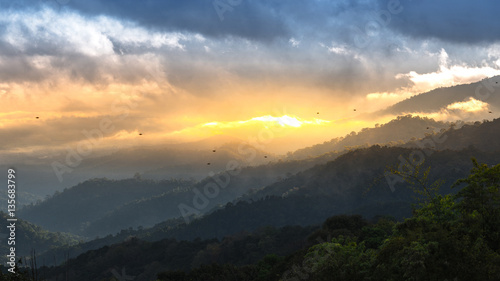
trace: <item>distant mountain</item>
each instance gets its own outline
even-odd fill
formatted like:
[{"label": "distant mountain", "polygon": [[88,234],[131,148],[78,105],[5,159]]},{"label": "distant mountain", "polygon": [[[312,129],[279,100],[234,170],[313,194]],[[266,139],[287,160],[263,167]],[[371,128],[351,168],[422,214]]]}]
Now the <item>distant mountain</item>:
[{"label": "distant mountain", "polygon": [[[222,142],[216,143],[220,140],[228,140],[225,138],[219,137],[209,138],[207,143],[203,142],[189,143],[189,146],[194,145],[199,149],[196,150],[183,150],[187,145],[180,145],[168,148],[169,157],[164,158],[169,160],[156,163],[148,163],[144,173],[142,173],[143,177],[155,179],[163,179],[166,177],[203,179],[211,172],[216,172],[225,171],[228,162],[233,161],[239,162],[241,166],[252,166],[261,165],[277,159],[275,155],[271,153],[263,151],[241,141]],[[163,150],[160,149],[148,148],[148,156],[154,158],[160,156]],[[181,149],[178,151],[174,150],[177,148]],[[203,149],[198,148],[201,146]]]},{"label": "distant mountain", "polygon": [[[117,277],[128,275],[122,280],[157,280],[157,274],[162,271],[171,270],[178,270],[187,271],[194,267],[202,265],[208,266],[215,263],[224,264],[246,265],[254,263],[268,255],[273,254],[267,257],[273,260],[280,256],[286,256],[312,244],[306,239],[320,226],[299,227],[294,225],[281,228],[265,227],[250,233],[239,233],[235,235],[228,236],[221,240],[213,239],[189,241],[180,241],[173,239],[164,239],[153,242],[131,237],[122,242],[86,252],[60,266],[50,268],[46,267],[39,270],[40,274],[48,278],[47,280],[71,280],[75,281],[102,280],[121,280]],[[201,280],[226,280],[205,277]],[[185,280],[185,279],[168,279],[167,280]]]},{"label": "distant mountain", "polygon": [[[243,165],[260,165],[278,159],[272,154],[258,149],[239,139],[222,136],[216,136],[196,142],[125,148],[115,151],[97,152],[86,157],[81,157],[81,163],[76,161],[77,165],[67,166],[67,160],[74,161],[74,150],[69,152],[65,150],[54,152],[39,153],[34,155],[28,154],[16,154],[8,165],[2,164],[0,169],[15,168],[20,176],[18,180],[19,186],[23,187],[22,191],[29,195],[24,197],[26,203],[34,202],[63,189],[68,188],[91,178],[99,178],[124,179],[132,177],[135,173],[140,173],[143,178],[157,179],[159,180],[171,178],[193,179],[200,180],[206,177],[211,172],[225,171],[228,161],[237,161]],[[0,174],[0,180],[6,180],[6,174]],[[61,174],[59,179],[56,170]]]},{"label": "distant mountain", "polygon": [[[197,196],[195,191],[203,193],[206,186],[215,183],[214,179],[224,182],[229,180],[227,186],[218,189],[216,197],[206,199],[208,204],[198,211],[200,215],[229,202],[233,202],[245,194],[245,199],[258,200],[267,196],[279,196],[296,193],[300,186],[312,182],[318,182],[323,176],[319,174],[304,178],[296,178],[295,174],[303,175],[307,169],[334,159],[346,151],[334,153],[327,153],[317,157],[294,161],[277,161],[266,165],[245,167],[236,175],[228,176],[227,172],[216,174],[199,182],[189,181],[155,181],[143,179],[116,180],[93,180],[71,188],[37,205],[19,212],[22,217],[55,231],[67,231],[89,237],[104,236],[118,232],[123,229],[142,227],[147,228],[161,222],[182,215],[178,204],[194,207],[193,201]],[[433,149],[462,149],[473,145],[489,152],[497,151],[500,144],[490,140],[496,137],[500,131],[500,121],[487,122],[483,124],[465,125],[461,128],[446,130],[440,127],[451,124],[434,121],[426,118],[403,116],[376,128],[366,130],[340,141],[345,144],[368,139],[372,136],[377,136],[380,141],[383,136],[389,135],[390,129],[395,131],[394,135],[399,136],[406,134],[406,129],[419,127],[428,136],[421,140],[410,141],[407,145],[396,143],[405,147],[418,147],[418,142],[427,143],[434,137],[443,138],[440,134],[449,134],[447,141]],[[373,180],[374,174],[355,174],[342,186],[351,186],[359,180],[364,180],[368,177]],[[382,160],[372,159],[368,163],[390,163]],[[352,167],[355,168],[365,166],[363,163]],[[331,182],[343,182],[338,179],[332,179]],[[365,171],[373,170],[373,167],[366,167]],[[335,171],[344,169],[341,164]],[[295,182],[291,188],[289,181]],[[379,175],[384,172],[378,169]],[[60,219],[54,221],[54,216]],[[89,210],[88,206],[95,206]],[[460,141],[460,145],[454,144]]]},{"label": "distant mountain", "polygon": [[439,150],[448,149],[459,150],[468,147],[472,147],[478,150],[485,151],[500,151],[500,118],[490,121],[486,120],[483,122],[476,122],[473,124],[465,124],[458,129],[454,125],[450,129],[437,132],[432,133],[434,134],[428,134],[425,138],[408,142],[404,147],[429,148]]},{"label": "distant mountain", "polygon": [[438,131],[449,128],[452,123],[436,121],[425,117],[407,115],[398,117],[385,124],[377,125],[373,128],[366,128],[357,133],[353,132],[343,137],[336,138],[324,143],[301,149],[287,155],[288,159],[301,159],[318,156],[328,152],[339,151],[361,147],[368,147],[375,144],[384,145],[401,145],[410,140],[421,138],[433,131]]},{"label": "distant mountain", "polygon": [[[390,215],[400,220],[411,216],[413,204],[418,203],[415,193],[401,182],[395,184],[392,191],[384,176],[387,166],[397,167],[400,163],[400,156],[407,157],[416,149],[409,148],[372,146],[373,147],[351,151],[326,164],[317,165],[309,169],[254,191],[239,200],[225,205],[186,225],[183,218],[166,221],[151,228],[124,229],[114,236],[108,236],[73,247],[69,249],[73,256],[85,251],[120,242],[129,237],[134,236],[146,241],[155,241],[174,238],[180,240],[186,240],[220,238],[244,231],[252,231],[265,226],[281,227],[288,225],[305,225],[318,224],[330,216],[338,214],[361,214],[368,219],[380,215]],[[425,165],[431,167],[430,182],[440,179],[445,181],[440,193],[446,194],[459,191],[448,188],[457,180],[467,176],[472,166],[471,157],[476,157],[480,163],[497,164],[500,158],[500,152],[484,152],[471,148],[459,151],[447,150],[434,152],[425,159]],[[105,227],[106,223],[114,224],[112,218],[94,226]],[[61,250],[56,250],[46,254],[61,256]],[[127,218],[128,213],[123,213],[123,219]]]},{"label": "distant mountain", "polygon": [[[425,165],[431,167],[430,180],[444,179],[443,193],[453,192],[448,187],[457,179],[467,176],[472,166],[470,158],[475,157],[481,162],[492,164],[498,163],[500,156],[499,142],[494,142],[500,129],[500,120],[445,130],[438,138],[445,139],[444,134],[449,136],[441,145],[444,150],[428,150],[420,148],[415,142],[410,142],[406,148],[377,146],[351,151],[325,164],[312,161],[293,161],[243,169],[238,178],[231,179],[232,188],[241,185],[243,178],[262,188],[254,188],[240,199],[225,205],[186,225],[183,218],[173,219],[158,224],[151,228],[138,228],[142,220],[147,221],[147,216],[159,216],[167,205],[165,200],[162,205],[154,202],[168,199],[161,196],[133,202],[89,224],[89,230],[95,233],[101,227],[111,233],[122,225],[130,225],[115,235],[87,242],[71,249],[72,255],[122,241],[129,236],[136,236],[144,240],[155,241],[167,238],[186,239],[221,237],[243,231],[250,231],[266,225],[281,226],[293,224],[307,225],[319,222],[330,215],[342,213],[362,214],[366,217],[386,214],[400,219],[411,215],[411,203],[415,203],[414,194],[401,183],[395,183],[393,193],[384,175],[387,166],[397,167],[401,163],[400,156],[407,156],[421,152],[425,158]],[[290,163],[293,163],[298,171],[303,163],[305,171],[294,173]],[[64,251],[56,250],[46,255],[63,256]],[[438,133],[419,140],[426,144]],[[265,174],[272,183],[256,182],[258,178],[266,178]],[[272,178],[280,173],[286,175],[279,178]],[[185,198],[192,200],[193,194]],[[217,199],[213,202],[224,202]]]},{"label": "distant mountain", "polygon": [[52,231],[59,231],[75,233],[81,233],[89,224],[121,206],[132,201],[149,198],[169,192],[173,192],[181,190],[185,190],[195,182],[184,180],[168,180],[158,181],[148,180],[137,178],[122,180],[110,180],[105,178],[89,180],[61,192],[57,192],[51,197],[37,204],[31,204],[18,211],[17,215],[22,218],[42,226]]},{"label": "distant mountain", "polygon": [[115,233],[130,227],[149,227],[168,219],[182,216],[178,206],[181,203],[194,207],[193,200],[196,194],[193,190],[204,192],[205,185],[219,181],[223,183],[227,181],[227,186],[220,188],[217,196],[210,199],[207,205],[200,211],[200,215],[219,205],[223,205],[236,199],[253,189],[258,189],[320,163],[326,162],[327,158],[332,159],[333,155],[326,155],[325,157],[300,161],[276,161],[266,165],[241,167],[237,174],[224,172],[218,173],[199,182],[190,180],[155,180],[145,179],[138,175],[134,178],[121,180],[114,180],[103,178],[88,180],[75,186],[56,193],[52,196],[37,204],[28,205],[19,212],[19,216],[54,231],[66,231],[89,237],[102,236]]},{"label": "distant mountain", "polygon": [[419,94],[391,106],[373,114],[377,116],[390,115],[397,115],[420,112],[425,113],[438,112],[440,109],[445,108],[449,105],[458,102],[466,101],[472,98],[485,102],[492,106],[496,111],[500,110],[500,76],[494,76],[496,77],[486,78],[481,81],[473,83],[435,89],[428,92]]},{"label": "distant mountain", "polygon": [[[42,254],[49,250],[56,248],[68,248],[81,242],[82,237],[66,233],[54,232],[50,232],[39,226],[18,218],[18,219],[15,223],[15,245],[10,245],[7,243],[10,232],[7,227],[8,223],[4,223],[0,231],[1,240],[5,243],[0,244],[0,251],[3,253],[0,259],[1,263],[5,265],[7,258],[6,256],[9,252],[10,247],[16,247],[16,255],[18,258],[30,256],[33,249],[35,249],[37,255]],[[0,212],[0,219],[5,222],[9,218],[7,214],[3,212]],[[64,261],[60,259],[59,262]]]},{"label": "distant mountain", "polygon": [[[416,202],[414,193],[402,183],[395,184],[393,193],[384,175],[387,166],[399,166],[399,155],[407,157],[414,149],[380,147],[375,146],[370,148],[353,151],[341,156],[335,160],[324,165],[320,165],[268,186],[244,198],[248,200],[232,204],[201,219],[193,222],[184,229],[169,232],[176,238],[216,237],[243,230],[249,231],[264,225],[282,226],[292,224],[306,225],[319,222],[332,214],[357,213],[369,218],[378,215],[391,215],[399,219],[411,216],[411,204]],[[500,152],[487,153],[472,149],[457,151],[438,151],[426,158],[425,164],[431,166],[430,182],[440,179],[445,180],[442,193],[451,193],[449,186],[458,179],[466,176],[472,167],[471,157],[476,157],[481,163],[498,164]]]}]

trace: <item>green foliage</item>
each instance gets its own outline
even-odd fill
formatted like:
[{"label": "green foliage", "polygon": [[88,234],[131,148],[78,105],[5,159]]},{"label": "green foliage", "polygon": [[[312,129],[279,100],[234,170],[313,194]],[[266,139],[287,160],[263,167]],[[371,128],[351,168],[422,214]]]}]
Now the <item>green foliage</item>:
[{"label": "green foliage", "polygon": [[455,184],[467,183],[465,187],[454,196],[449,195],[445,196],[438,195],[415,212],[414,216],[397,225],[394,235],[381,246],[376,259],[374,276],[379,280],[446,280],[496,280],[500,274],[499,254],[497,235],[500,224],[491,214],[498,214],[499,206],[496,202],[498,194],[499,165],[490,168],[473,161],[474,165],[471,175]]},{"label": "green foliage", "polygon": [[374,256],[374,250],[366,249],[364,243],[357,244],[353,238],[339,236],[339,238],[334,238],[331,242],[319,244],[309,249],[309,253],[305,257],[304,264],[304,268],[308,268],[306,271],[310,272],[310,280],[348,280],[359,281],[364,280],[368,276],[370,267]]},{"label": "green foliage", "polygon": [[[59,247],[67,247],[78,244],[82,238],[78,236],[66,233],[54,232],[50,232],[38,226],[21,219],[18,219],[16,223],[16,254],[20,257],[29,256],[34,249],[38,253],[43,253]],[[7,243],[7,240],[3,240],[6,242],[0,244],[0,251],[7,254],[10,247]],[[7,214],[3,212],[0,212],[0,219],[5,221],[9,218]],[[7,260],[7,256],[3,255],[0,260],[4,265]],[[8,231],[6,229],[1,231]]]},{"label": "green foliage", "polygon": [[500,250],[500,164],[490,167],[485,164],[480,164],[473,158],[474,167],[468,177],[457,181],[453,186],[453,188],[465,183],[465,186],[454,196],[458,201],[456,208],[460,211],[463,217],[464,225],[478,229],[479,233],[483,235],[487,243],[491,246],[494,251]]},{"label": "green foliage", "polygon": [[411,190],[416,194],[426,198],[427,202],[431,201],[434,197],[438,195],[439,190],[443,183],[442,179],[437,180],[431,183],[429,176],[431,169],[429,165],[426,169],[424,165],[425,159],[421,159],[417,162],[409,157],[407,158],[400,156],[401,162],[398,167],[388,167],[389,172],[403,179]]},{"label": "green foliage", "polygon": [[[500,273],[500,252],[498,248],[498,232],[500,225],[499,220],[498,187],[500,175],[499,165],[489,167],[473,161],[474,167],[470,176],[457,182],[455,186],[465,183],[465,187],[455,195],[441,195],[436,192],[428,197],[428,201],[415,211],[413,217],[391,226],[387,221],[381,221],[376,225],[364,226],[357,241],[352,237],[334,239],[331,243],[325,243],[312,247],[304,258],[305,264],[301,271],[295,270],[296,273],[308,274],[307,280],[399,280],[409,281],[430,280],[498,280]],[[295,275],[296,280],[306,280],[303,276]],[[423,180],[419,182],[421,188],[426,187]],[[429,172],[423,174],[425,178]]]}]

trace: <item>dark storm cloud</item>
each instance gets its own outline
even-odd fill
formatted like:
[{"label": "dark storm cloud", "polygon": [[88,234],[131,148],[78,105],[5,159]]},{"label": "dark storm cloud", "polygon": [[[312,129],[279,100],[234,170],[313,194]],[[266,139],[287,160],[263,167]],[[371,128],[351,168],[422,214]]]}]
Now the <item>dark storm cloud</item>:
[{"label": "dark storm cloud", "polygon": [[175,0],[151,1],[135,1],[131,0],[109,1],[97,1],[73,1],[67,6],[89,15],[107,15],[136,22],[146,27],[166,31],[185,31],[202,34],[208,36],[217,37],[229,35],[251,39],[262,40],[268,40],[278,37],[286,37],[290,32],[275,8],[260,1],[243,1],[223,13],[223,20],[220,19],[212,1],[179,1]]},{"label": "dark storm cloud", "polygon": [[[389,27],[411,37],[422,38],[436,38],[451,42],[462,43],[490,43],[500,40],[500,33],[496,32],[500,25],[500,18],[497,13],[500,9],[500,2],[496,1],[478,0],[480,1],[454,0],[443,0],[439,1],[425,0],[415,1],[405,0],[401,0],[404,10],[394,18],[394,22],[389,25]],[[381,6],[389,0],[378,0]]]},{"label": "dark storm cloud", "polygon": [[232,36],[261,41],[268,41],[278,38],[288,38],[299,35],[305,30],[317,34],[326,34],[341,32],[337,20],[345,21],[341,25],[351,25],[364,18],[363,13],[375,8],[376,3],[371,1],[327,1],[317,0],[313,1],[263,0],[212,0],[190,1],[166,0],[111,0],[107,1],[95,0],[73,0],[63,5],[58,3],[68,1],[46,0],[18,0],[10,1],[0,0],[0,8],[12,10],[32,10],[45,6],[60,10],[75,10],[85,15],[90,16],[104,15],[135,22],[145,27],[165,31],[184,31],[201,34],[214,38]]},{"label": "dark storm cloud", "polygon": [[[362,27],[370,17],[378,11],[386,9],[391,2],[396,2],[403,7],[402,12],[392,16],[389,28],[413,37],[424,38],[437,38],[460,43],[489,42],[500,40],[500,34],[492,32],[500,25],[500,17],[496,16],[500,6],[500,2],[483,0],[478,1],[452,0],[433,1],[429,0],[414,1],[408,0],[332,1],[246,0],[214,0],[192,1],[164,0],[111,0],[107,1],[95,0],[72,0],[62,6],[67,1],[45,0],[18,0],[10,1],[0,0],[0,8],[14,10],[34,10],[44,5],[61,10],[75,10],[87,16],[105,15],[138,23],[148,28],[164,31],[186,31],[216,38],[228,36],[232,36],[261,41],[268,41],[278,38],[289,38],[295,36],[312,36],[337,39],[348,41],[352,26]],[[215,5],[221,9],[218,14]],[[228,11],[223,7],[229,7]]]}]

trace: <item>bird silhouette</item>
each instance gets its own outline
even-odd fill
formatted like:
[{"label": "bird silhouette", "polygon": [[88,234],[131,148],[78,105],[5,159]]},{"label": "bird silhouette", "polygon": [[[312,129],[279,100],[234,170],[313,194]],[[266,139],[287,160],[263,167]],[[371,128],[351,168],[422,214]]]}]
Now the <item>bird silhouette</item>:
[{"label": "bird silhouette", "polygon": [[353,109],[353,111],[356,111],[356,109]]},{"label": "bird silhouette", "polygon": [[215,148],[213,151],[214,152],[216,152]]},{"label": "bird silhouette", "polygon": [[319,112],[316,113],[319,114]]},{"label": "bird silhouette", "polygon": [[212,163],[207,163],[207,165],[210,165]]},{"label": "bird silhouette", "polygon": [[492,113],[492,111],[489,111],[489,113]]},{"label": "bird silhouette", "polygon": [[264,158],[267,158],[267,156],[264,156]]},{"label": "bird silhouette", "polygon": [[142,133],[139,133],[139,135],[142,135]]},{"label": "bird silhouette", "polygon": [[36,118],[37,119],[39,119],[38,115]]}]

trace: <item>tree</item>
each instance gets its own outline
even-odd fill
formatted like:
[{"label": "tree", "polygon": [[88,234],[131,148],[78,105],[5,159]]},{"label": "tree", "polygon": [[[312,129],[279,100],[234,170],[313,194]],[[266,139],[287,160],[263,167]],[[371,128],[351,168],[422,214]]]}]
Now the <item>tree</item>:
[{"label": "tree", "polygon": [[304,272],[308,272],[311,276],[308,280],[317,280],[360,281],[365,280],[369,275],[370,268],[374,257],[374,250],[365,248],[364,243],[357,244],[354,238],[339,236],[338,238],[334,238],[332,242],[319,244],[311,248],[306,256],[303,264]]},{"label": "tree", "polygon": [[[443,182],[442,180],[437,180],[431,183],[430,182],[429,174],[431,170],[431,165],[425,168],[424,164],[426,159],[422,158],[417,161],[411,157],[405,158],[402,156],[399,157],[400,163],[397,168],[388,166],[387,168],[389,173],[399,177],[404,181],[413,192],[425,198],[425,202],[429,202],[435,197],[436,197]],[[421,157],[425,157],[422,152]]]},{"label": "tree", "polygon": [[456,208],[463,214],[465,222],[470,226],[474,221],[481,230],[481,232],[494,251],[500,250],[500,164],[490,167],[486,164],[480,164],[473,157],[472,161],[474,166],[470,175],[466,178],[457,181],[452,187],[457,187],[463,184],[467,184],[454,196],[459,201]]},{"label": "tree", "polygon": [[490,168],[486,165],[480,165],[473,159],[474,167],[470,176],[457,182],[454,187],[464,183],[468,184],[454,196],[450,195],[445,196],[437,195],[414,212],[414,216],[396,225],[394,235],[383,244],[377,254],[373,277],[378,280],[497,280],[500,275],[500,254],[498,250],[499,211],[498,196],[498,186],[500,174],[499,165]]}]

